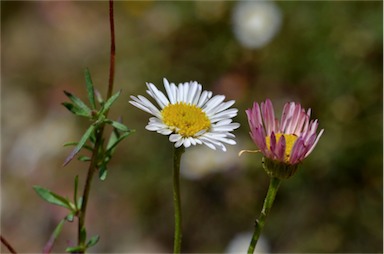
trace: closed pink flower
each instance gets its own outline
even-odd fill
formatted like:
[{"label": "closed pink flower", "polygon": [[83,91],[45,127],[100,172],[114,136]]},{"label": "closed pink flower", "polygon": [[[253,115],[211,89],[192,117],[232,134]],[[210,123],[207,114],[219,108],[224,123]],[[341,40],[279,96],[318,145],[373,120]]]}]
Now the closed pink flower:
[{"label": "closed pink flower", "polygon": [[280,122],[275,116],[274,109],[271,101],[268,99],[259,105],[256,101],[251,109],[246,110],[250,127],[250,135],[265,157],[264,162],[268,164],[264,166],[269,174],[282,178],[288,178],[295,172],[299,163],[303,160],[312,152],[323,132],[323,128],[317,135],[318,119],[310,120],[310,116],[311,110],[305,111],[300,104],[292,102],[284,104],[282,115]]}]

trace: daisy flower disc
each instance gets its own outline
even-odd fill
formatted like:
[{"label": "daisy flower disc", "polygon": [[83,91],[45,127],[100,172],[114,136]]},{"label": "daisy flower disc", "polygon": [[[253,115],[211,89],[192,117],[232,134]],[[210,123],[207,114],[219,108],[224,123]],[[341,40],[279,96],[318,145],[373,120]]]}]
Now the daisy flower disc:
[{"label": "daisy flower disc", "polygon": [[213,96],[212,92],[203,90],[201,85],[195,81],[180,83],[177,87],[174,83],[170,83],[164,77],[163,81],[166,92],[166,95],[158,89],[151,83],[147,83],[148,88],[147,92],[156,102],[158,106],[156,106],[144,96],[131,96],[131,104],[140,109],[152,115],[146,128],[148,131],[155,131],[164,135],[169,135],[169,140],[175,144],[175,147],[183,146],[187,148],[193,145],[200,144],[204,144],[213,149],[219,149],[226,151],[224,143],[232,145],[237,144],[233,139],[235,136],[231,132],[241,125],[238,123],[232,122],[232,118],[236,116],[238,111],[236,108],[229,108],[236,102],[232,100],[224,103],[225,96],[221,95]]}]

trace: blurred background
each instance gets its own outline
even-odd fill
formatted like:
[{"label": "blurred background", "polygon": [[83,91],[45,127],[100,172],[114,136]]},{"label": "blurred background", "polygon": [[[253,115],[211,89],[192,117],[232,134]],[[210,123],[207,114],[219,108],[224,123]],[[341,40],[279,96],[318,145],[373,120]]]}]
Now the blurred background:
[{"label": "blurred background", "polygon": [[[137,132],[121,143],[111,163],[107,179],[102,181],[95,177],[89,203],[86,223],[89,235],[100,234],[100,241],[90,252],[171,252],[173,247],[172,146],[167,137],[144,130],[150,115],[128,104],[129,95],[146,95],[146,82],[152,82],[163,90],[162,77],[176,83],[197,80],[206,89],[235,100],[239,113],[235,120],[243,125],[235,132],[238,145],[229,147],[226,153],[212,151],[204,145],[188,149],[182,161],[183,252],[243,252],[248,245],[255,218],[259,215],[269,180],[262,168],[260,154],[237,155],[240,150],[257,148],[250,139],[245,109],[270,97],[279,115],[285,102],[295,101],[312,110],[325,132],[314,151],[304,162],[295,176],[283,182],[265,227],[259,248],[260,252],[345,252],[383,252],[383,49],[383,4],[379,1],[298,2],[174,1],[115,2],[116,54],[115,91],[122,88],[122,94],[110,112],[112,118],[122,117],[125,124]],[[32,186],[40,185],[68,197],[72,196],[74,175],[79,175],[82,188],[88,164],[74,161],[64,168],[62,163],[71,150],[64,143],[78,140],[89,124],[86,120],[72,116],[60,103],[67,100],[62,91],[67,90],[86,100],[84,68],[89,67],[96,87],[104,96],[108,81],[110,36],[109,31],[108,2],[56,1],[17,2],[1,1],[2,88],[1,95],[1,234],[21,253],[39,253],[57,224],[66,214],[65,209],[46,203],[34,193]],[[76,223],[66,223],[53,252],[64,252],[66,246],[76,241]],[[1,246],[1,252],[6,253],[7,249]]]}]

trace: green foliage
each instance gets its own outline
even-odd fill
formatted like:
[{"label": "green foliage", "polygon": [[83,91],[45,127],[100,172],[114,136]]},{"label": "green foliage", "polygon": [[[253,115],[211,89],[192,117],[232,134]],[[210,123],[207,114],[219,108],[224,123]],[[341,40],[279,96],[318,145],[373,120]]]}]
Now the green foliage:
[{"label": "green foliage", "polygon": [[91,115],[91,111],[89,107],[80,99],[72,94],[66,91],[64,91],[65,95],[74,103],[64,102],[63,105],[69,110],[76,115],[87,117],[88,117]]},{"label": "green foliage", "polygon": [[86,247],[88,248],[94,246],[98,242],[100,238],[99,235],[96,235],[94,236],[87,242]]},{"label": "green foliage", "polygon": [[[82,245],[74,246],[66,248],[66,252],[75,253],[83,253],[89,248],[95,245],[96,245],[100,238],[99,235],[95,235],[88,240],[85,246]],[[87,233],[85,228],[82,228],[80,234],[80,240],[85,243],[87,238]]]},{"label": "green foliage", "polygon": [[[71,101],[73,103],[65,102],[62,104],[71,112],[75,115],[88,118],[92,123],[85,132],[78,142],[73,142],[65,144],[66,146],[70,145],[74,145],[75,147],[68,156],[64,162],[64,166],[66,165],[84,148],[96,154],[97,163],[96,164],[99,171],[99,177],[103,180],[106,178],[107,164],[112,157],[113,152],[118,143],[119,143],[133,132],[133,131],[119,121],[114,121],[107,118],[107,114],[113,104],[121,94],[121,90],[113,95],[104,102],[99,93],[95,91],[90,72],[87,68],[85,71],[85,77],[86,85],[90,107],[87,106],[82,100],[70,93],[65,91],[64,92]],[[102,147],[95,152],[96,133],[102,129],[107,124],[112,126],[113,130],[106,149]],[[77,158],[81,161],[87,162],[91,160],[90,157],[81,155]],[[95,96],[100,105],[100,109],[97,109],[95,98]],[[91,144],[87,144],[88,140]]]},{"label": "green foliage", "polygon": [[89,101],[91,105],[92,109],[96,109],[95,97],[94,88],[90,73],[88,68],[85,69],[85,74],[86,86],[88,94]]},{"label": "green foliage", "polygon": [[76,209],[75,205],[66,198],[63,197],[49,190],[39,186],[34,186],[33,188],[40,197],[49,203],[61,206],[69,209],[70,211],[74,212],[77,210]]},{"label": "green foliage", "polygon": [[[120,95],[121,91],[114,94],[104,102],[99,93],[95,91],[90,72],[87,68],[85,71],[85,82],[90,106],[87,106],[81,99],[64,90],[65,95],[69,98],[71,102],[65,102],[61,104],[75,115],[87,118],[92,122],[78,142],[71,142],[64,145],[67,146],[75,146],[64,162],[64,167],[84,148],[92,153],[92,157],[81,155],[77,158],[81,161],[88,162],[95,159],[95,165],[99,172],[99,178],[105,181],[107,174],[107,165],[110,160],[117,145],[125,138],[130,135],[133,131],[123,124],[120,119],[116,121],[107,118],[108,111]],[[82,197],[78,197],[78,175],[74,180],[74,187],[73,202],[49,190],[39,186],[34,186],[35,191],[41,198],[50,203],[64,207],[68,209],[70,213],[63,219],[59,223],[55,229],[44,249],[44,253],[50,253],[54,243],[61,231],[65,221],[73,221],[75,216],[80,217],[82,212]],[[87,237],[86,227],[82,227],[80,231],[79,240],[79,246],[69,247],[65,251],[73,253],[83,253],[90,247],[94,246],[99,240],[99,235],[94,236],[85,244]],[[104,141],[102,135],[105,125],[111,125],[113,129],[106,147],[104,147]],[[95,96],[99,104],[98,108],[96,103]]]}]

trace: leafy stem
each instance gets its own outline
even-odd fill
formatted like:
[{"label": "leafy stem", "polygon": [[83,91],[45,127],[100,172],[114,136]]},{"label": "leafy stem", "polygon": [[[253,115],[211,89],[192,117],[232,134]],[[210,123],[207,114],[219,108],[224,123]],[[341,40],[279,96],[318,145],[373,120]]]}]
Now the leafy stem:
[{"label": "leafy stem", "polygon": [[[84,224],[85,222],[87,205],[93,176],[98,164],[98,157],[100,148],[103,144],[103,139],[104,125],[103,123],[96,132],[96,137],[92,155],[90,162],[82,196],[83,198],[79,215],[78,226],[78,246],[86,248],[85,243],[86,239],[83,232],[85,232]],[[113,4],[113,0],[109,0],[109,16],[111,35],[111,43],[110,60],[109,79],[107,95],[107,102],[112,95],[114,83],[115,57],[115,40],[114,25]],[[107,118],[109,109],[108,106],[105,112],[105,118]]]}]

